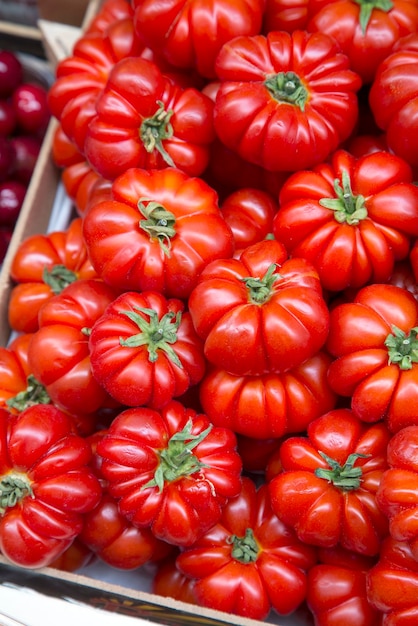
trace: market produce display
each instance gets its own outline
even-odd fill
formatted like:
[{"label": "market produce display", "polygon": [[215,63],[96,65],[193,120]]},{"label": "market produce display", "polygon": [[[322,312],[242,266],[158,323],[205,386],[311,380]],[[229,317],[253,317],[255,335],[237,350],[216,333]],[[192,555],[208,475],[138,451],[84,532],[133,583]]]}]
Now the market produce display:
[{"label": "market produce display", "polygon": [[47,99],[47,84],[40,84],[35,77],[29,75],[23,58],[16,53],[5,49],[0,49],[0,264],[5,255],[26,194],[27,189],[39,154],[42,142],[51,114]]},{"label": "market produce display", "polygon": [[118,571],[149,567],[153,592],[243,617],[278,622],[287,615],[303,615],[307,626],[412,626],[418,623],[418,174],[417,98],[418,4],[415,0],[189,0],[108,0],[57,69],[47,103],[57,123],[51,154],[75,211],[66,229],[32,235],[20,243],[12,263],[8,320],[14,336],[0,351],[0,552],[13,563],[32,569],[43,565],[74,570],[96,560]]}]

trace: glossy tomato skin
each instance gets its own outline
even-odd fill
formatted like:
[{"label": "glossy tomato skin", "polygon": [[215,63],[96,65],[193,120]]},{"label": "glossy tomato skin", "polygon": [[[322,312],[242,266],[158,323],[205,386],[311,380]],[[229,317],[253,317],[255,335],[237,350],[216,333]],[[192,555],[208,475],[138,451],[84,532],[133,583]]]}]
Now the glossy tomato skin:
[{"label": "glossy tomato skin", "polygon": [[18,336],[5,347],[0,347],[0,407],[7,410],[12,411],[9,402],[18,394],[26,389],[27,385],[27,378],[31,372],[28,363],[27,351],[31,338],[31,333],[26,333]]},{"label": "glossy tomato skin", "polygon": [[308,573],[308,580],[307,603],[314,617],[315,626],[344,626],[348,624],[356,624],[360,626],[381,626],[381,614],[369,602],[367,597],[366,582],[367,573],[374,563],[373,561],[364,563],[349,557],[345,560],[340,560],[346,556],[339,550],[334,557],[338,560],[329,562],[321,560],[321,552],[319,556],[320,562],[312,567]]},{"label": "glossy tomato skin", "polygon": [[[100,472],[108,484],[109,493],[117,499],[120,512],[135,526],[150,529],[157,538],[177,546],[191,545],[218,520],[226,501],[240,492],[242,462],[236,448],[236,437],[232,430],[212,426],[207,417],[172,400],[159,411],[145,407],[135,407],[121,412],[112,422],[106,434],[97,444],[97,452],[100,458]],[[193,452],[184,464],[185,444]]]},{"label": "glossy tomato skin", "polygon": [[368,84],[372,81],[381,62],[383,62],[399,39],[418,30],[418,8],[414,0],[394,0],[385,7],[371,5],[371,13],[368,20],[363,22],[362,13],[366,8],[367,3],[359,3],[354,0],[338,0],[334,2],[329,2],[316,13],[309,21],[307,25],[307,31],[325,33],[336,39],[342,50],[349,58],[351,68],[361,76],[363,83]]},{"label": "glossy tomato skin", "polygon": [[216,56],[224,43],[239,35],[249,35],[258,33],[261,27],[265,0],[235,0],[231,2],[227,0],[193,0],[189,2],[182,0],[167,0],[157,6],[153,0],[133,0],[134,22],[137,35],[143,41],[154,51],[174,66],[186,69],[196,69],[200,75],[208,79],[214,78]]},{"label": "glossy tomato skin", "polygon": [[75,434],[73,422],[69,416],[52,405],[36,405],[26,409],[16,417],[3,411],[0,422],[0,473],[2,486],[15,485],[17,479],[21,480],[16,500],[7,501],[0,522],[0,549],[2,554],[12,562],[27,568],[36,568],[48,565],[67,549],[81,530],[84,515],[95,507],[100,499],[102,491],[100,483],[88,466],[92,456],[90,445],[81,437]]},{"label": "glossy tomato skin", "polygon": [[236,376],[218,368],[210,368],[199,385],[202,408],[214,424],[231,428],[237,433],[256,440],[261,439],[278,438],[289,433],[303,432],[312,420],[335,407],[337,403],[337,396],[332,390],[326,378],[331,359],[325,352],[320,351],[300,365],[281,374],[272,373],[255,376]]},{"label": "glossy tomato skin", "polygon": [[[316,551],[311,547],[298,541],[294,533],[280,522],[271,509],[266,484],[257,489],[252,479],[244,477],[241,493],[226,504],[220,521],[192,546],[181,553],[176,560],[179,570],[194,580],[193,592],[200,605],[255,619],[265,619],[272,607],[280,614],[288,614],[300,606],[306,595],[306,572],[316,561]],[[238,545],[245,537],[251,547],[251,555],[245,562]]]},{"label": "glossy tomato skin", "polygon": [[160,408],[173,398],[183,395],[190,387],[199,383],[205,372],[206,364],[203,353],[203,344],[196,334],[189,314],[182,301],[175,299],[167,299],[158,292],[125,292],[108,305],[102,315],[93,325],[89,338],[90,361],[94,376],[108,392],[115,399],[122,405],[131,406],[149,406],[153,408]]},{"label": "glossy tomato skin", "polygon": [[192,87],[184,88],[162,73],[156,64],[138,56],[131,56],[116,63],[110,72],[107,82],[96,103],[96,115],[89,123],[84,148],[85,155],[90,164],[102,177],[113,180],[130,168],[161,169],[169,166],[177,167],[191,176],[201,176],[209,163],[209,147],[214,138],[213,117],[213,101],[199,90]]},{"label": "glossy tomato skin", "polygon": [[116,404],[94,377],[91,370],[88,342],[88,331],[105,310],[106,306],[116,298],[117,293],[98,279],[77,280],[68,286],[59,294],[44,304],[39,314],[39,329],[32,335],[28,353],[29,366],[36,379],[44,385],[52,401],[61,408],[70,412],[88,414],[96,411],[105,406],[111,406]]},{"label": "glossy tomato skin", "polygon": [[[199,274],[207,263],[217,258],[227,258],[233,255],[233,236],[231,230],[222,216],[216,192],[199,177],[191,177],[177,169],[147,170],[135,168],[127,170],[112,183],[112,199],[91,206],[84,219],[83,231],[91,262],[103,280],[118,289],[140,291],[146,290],[159,291],[167,297],[186,299],[195,285]],[[169,231],[161,224],[159,212],[155,218],[155,209],[167,211],[162,214],[169,223]]]},{"label": "glossy tomato skin", "polygon": [[222,215],[230,227],[234,236],[235,248],[234,256],[239,256],[242,251],[247,247],[264,239],[272,235],[273,219],[278,209],[278,205],[272,194],[266,191],[249,187],[242,187],[242,188],[228,194],[221,204]]},{"label": "glossy tomato skin", "polygon": [[289,32],[296,30],[305,30],[310,19],[314,15],[324,6],[328,4],[331,0],[266,0],[263,22],[263,32],[268,33],[269,31],[282,30]]},{"label": "glossy tomato skin", "polygon": [[[346,150],[338,150],[332,156],[329,162],[321,164],[311,170],[301,171],[294,174],[284,183],[279,196],[279,210],[274,219],[273,230],[276,238],[283,243],[290,254],[306,258],[316,267],[325,290],[333,292],[340,291],[351,287],[357,289],[370,282],[381,283],[389,280],[396,261],[407,258],[412,240],[418,232],[418,189],[413,183],[412,171],[408,163],[394,155],[383,151],[365,155],[357,159]],[[346,194],[347,201],[342,199],[342,194]]]},{"label": "glossy tomato skin", "polygon": [[[416,423],[417,406],[414,389],[416,385],[417,367],[413,357],[409,358],[407,354],[402,357],[396,357],[397,349],[389,346],[400,345],[402,350],[407,353],[407,345],[413,347],[415,343],[413,329],[418,325],[418,309],[417,300],[409,290],[391,284],[372,284],[359,290],[353,300],[335,307],[330,314],[330,329],[326,344],[326,348],[334,358],[328,370],[328,381],[336,393],[349,399],[351,407],[356,416],[366,422],[375,422],[384,419],[393,434],[405,426]],[[408,336],[407,343],[402,342]]]},{"label": "glossy tomato skin", "polygon": [[170,597],[183,602],[187,602],[191,604],[197,604],[193,591],[194,581],[185,575],[176,567],[176,554],[158,564],[157,569],[152,580],[152,593],[166,597]]},{"label": "glossy tomato skin", "polygon": [[[269,481],[269,487],[273,510],[284,523],[293,527],[301,540],[313,545],[328,547],[340,545],[344,548],[368,556],[378,555],[381,542],[388,534],[388,526],[386,518],[377,505],[376,494],[381,476],[387,467],[386,449],[390,436],[389,431],[383,423],[368,426],[355,417],[349,409],[335,409],[316,419],[308,425],[306,437],[302,436],[291,437],[284,441],[280,448],[281,471]],[[353,479],[340,481],[340,471],[343,467],[343,477],[348,470]],[[327,471],[335,464],[336,473]]]},{"label": "glossy tomato skin", "polygon": [[149,528],[138,528],[129,523],[119,512],[116,500],[105,491],[100,501],[96,507],[85,516],[83,527],[77,538],[90,549],[95,556],[108,565],[123,570],[132,570],[142,566],[147,563],[156,560],[160,560],[172,551],[172,547],[166,543],[156,539]]},{"label": "glossy tomato skin", "polygon": [[46,234],[35,234],[24,239],[17,249],[12,261],[10,272],[15,285],[11,291],[8,306],[8,319],[10,327],[14,330],[27,333],[36,331],[39,327],[38,316],[41,306],[65,287],[77,279],[88,279],[93,278],[97,275],[88,258],[87,251],[82,234],[82,223],[81,218],[74,218],[66,229]]},{"label": "glossy tomato skin", "polygon": [[201,273],[199,279],[188,300],[189,308],[197,334],[205,341],[204,352],[209,362],[219,368],[238,376],[283,372],[297,366],[312,356],[322,347],[328,333],[328,309],[323,297],[318,275],[311,264],[302,259],[288,259],[284,247],[276,240],[265,240],[246,248],[239,259],[223,259],[210,263]]},{"label": "glossy tomato skin", "polygon": [[132,12],[126,17],[108,25],[103,32],[87,32],[78,39],[73,47],[72,54],[62,60],[57,64],[55,81],[48,92],[48,102],[51,112],[60,122],[65,133],[79,150],[84,154],[84,145],[87,129],[91,119],[96,115],[95,104],[96,100],[106,84],[109,74],[113,67],[119,60],[131,56],[139,56],[143,51],[143,46],[136,37],[133,29]]},{"label": "glossy tomato skin", "polygon": [[383,543],[378,563],[367,573],[367,596],[372,606],[383,613],[383,626],[413,626],[418,618],[418,562],[412,555],[410,547],[406,542],[397,541],[389,536]]},{"label": "glossy tomato skin", "polygon": [[[322,33],[271,31],[266,36],[238,37],[224,45],[217,58],[216,68],[220,85],[216,97],[214,113],[215,130],[220,140],[246,160],[271,171],[295,171],[313,166],[323,161],[353,132],[358,116],[357,92],[361,84],[359,76],[350,70],[348,59],[340,50],[335,40]],[[324,70],[318,75],[318,66]]]},{"label": "glossy tomato skin", "polygon": [[380,65],[369,92],[369,103],[377,124],[385,133],[386,140],[390,149],[414,166],[418,166],[418,158],[415,147],[418,139],[418,100],[417,77],[418,43],[418,34],[416,33],[402,38],[394,47],[391,54],[387,55]]},{"label": "glossy tomato skin", "polygon": [[409,542],[413,554],[418,561],[418,533],[416,521],[418,514],[418,425],[414,424],[398,431],[389,442],[387,455],[389,467],[382,476],[377,494],[377,500],[381,509],[388,516],[390,534],[396,540]]}]

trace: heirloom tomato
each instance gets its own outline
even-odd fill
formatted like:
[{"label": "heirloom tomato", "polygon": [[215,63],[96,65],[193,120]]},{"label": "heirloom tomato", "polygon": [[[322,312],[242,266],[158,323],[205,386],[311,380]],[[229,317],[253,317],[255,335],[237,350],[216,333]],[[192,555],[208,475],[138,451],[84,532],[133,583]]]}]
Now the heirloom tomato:
[{"label": "heirloom tomato", "polygon": [[368,602],[366,588],[366,571],[359,568],[352,568],[339,564],[326,564],[320,563],[312,567],[308,573],[308,580],[307,603],[314,617],[314,626],[345,626],[352,624],[358,626],[381,626],[381,613]]},{"label": "heirloom tomato", "polygon": [[27,333],[35,332],[38,328],[38,314],[42,305],[55,295],[59,294],[65,287],[78,279],[88,279],[96,277],[96,273],[89,260],[82,233],[82,223],[81,218],[75,218],[65,230],[56,231],[46,234],[38,234],[32,235],[23,240],[16,251],[11,264],[10,273],[12,279],[15,284],[12,288],[8,304],[8,319],[10,327],[14,330]]},{"label": "heirloom tomato", "polygon": [[166,597],[170,597],[183,602],[187,602],[193,604],[197,604],[193,591],[194,581],[185,575],[177,568],[176,563],[175,556],[171,556],[162,562],[158,564],[157,568],[152,580],[152,593]]},{"label": "heirloom tomato", "polygon": [[353,412],[365,422],[375,422],[384,419],[392,433],[417,422],[418,400],[416,392],[418,383],[417,340],[418,316],[418,302],[411,292],[398,286],[387,284],[373,284],[362,288],[351,301],[340,304],[331,310],[329,331],[326,348],[334,358],[328,369],[328,380],[331,387],[337,394],[349,398]]},{"label": "heirloom tomato", "polygon": [[48,91],[48,102],[51,112],[60,122],[65,133],[83,154],[86,131],[91,120],[96,114],[95,103],[106,83],[110,72],[115,64],[120,60],[127,57],[141,55],[144,51],[144,47],[138,40],[134,31],[132,13],[128,16],[109,24],[103,32],[97,32],[84,33],[74,44],[71,55],[59,61],[56,68],[54,82]]},{"label": "heirloom tomato", "polygon": [[133,11],[130,3],[125,0],[104,0],[100,5],[95,15],[91,17],[89,22],[86,26],[84,32],[86,34],[90,34],[95,32],[102,33],[112,24],[133,16]]},{"label": "heirloom tomato", "polygon": [[210,145],[214,138],[213,117],[213,101],[206,95],[194,87],[184,88],[162,73],[154,62],[137,56],[131,56],[116,63],[110,72],[106,85],[96,101],[96,115],[90,120],[85,140],[84,151],[89,163],[102,177],[113,180],[130,168],[161,169],[168,166],[177,167],[191,176],[200,176],[208,166]]},{"label": "heirloom tomato", "polygon": [[103,313],[108,304],[114,300],[117,293],[101,281],[96,279],[84,279],[70,284],[60,294],[53,297],[43,305],[39,313],[39,329],[32,335],[28,351],[28,362],[32,373],[38,381],[44,385],[52,401],[59,407],[72,413],[90,414],[104,407],[116,404],[95,378],[91,370],[88,331]]},{"label": "heirloom tomato", "polygon": [[194,581],[193,592],[199,605],[258,620],[265,619],[272,608],[280,614],[284,615],[292,612],[305,600],[307,588],[306,571],[316,563],[316,552],[312,547],[299,541],[293,531],[283,524],[272,511],[266,484],[257,488],[250,478],[244,476],[241,493],[237,497],[230,499],[224,508],[219,522],[211,528],[192,546],[179,554],[176,560],[178,569]]},{"label": "heirloom tomato", "polygon": [[232,231],[234,237],[235,249],[234,256],[239,256],[242,251],[248,246],[258,242],[272,235],[273,219],[278,209],[278,205],[274,197],[269,192],[254,188],[246,187],[242,187],[226,196],[221,204],[222,215]]},{"label": "heirloom tomato", "polygon": [[345,150],[337,150],[327,162],[319,165],[311,170],[296,172],[284,183],[279,196],[279,210],[274,219],[273,230],[275,237],[284,244],[289,254],[307,259],[316,267],[324,288],[330,291],[340,291],[350,287],[357,289],[370,282],[386,282],[390,278],[395,262],[408,256],[411,240],[418,235],[418,188],[414,185],[411,168],[403,159],[387,152],[378,152],[366,155],[357,159]]},{"label": "heirloom tomato", "polygon": [[396,540],[409,542],[413,554],[418,562],[418,430],[418,423],[399,430],[392,438],[388,445],[387,456],[389,467],[382,476],[377,493],[377,500],[381,510],[388,516],[390,534]]},{"label": "heirloom tomato", "polygon": [[228,499],[237,495],[240,491],[242,462],[236,448],[236,437],[232,430],[213,426],[207,417],[172,400],[158,411],[147,407],[137,407],[124,410],[115,417],[104,436],[97,442],[97,453],[100,458],[100,473],[107,482],[109,494],[117,499],[119,511],[137,528],[150,528],[157,538],[177,546],[191,545],[218,520]]},{"label": "heirloom tomato", "polygon": [[0,406],[14,413],[19,412],[31,404],[46,403],[50,403],[50,399],[44,387],[32,376],[28,361],[28,347],[31,340],[32,334],[28,333],[17,335],[6,347],[0,347]]},{"label": "heirloom tomato", "polygon": [[328,308],[323,298],[321,285],[316,271],[309,262],[298,258],[289,259],[283,246],[275,240],[264,240],[246,248],[238,259],[222,259],[214,261],[204,268],[188,300],[189,310],[198,335],[204,340],[204,353],[209,362],[217,367],[237,376],[258,375],[283,372],[299,365],[317,353],[324,343],[328,332]]},{"label": "heirloom tomato", "polygon": [[223,46],[216,60],[216,69],[220,85],[216,97],[214,112],[215,130],[220,140],[229,148],[237,152],[243,159],[272,171],[295,171],[313,166],[323,161],[344,141],[352,134],[358,117],[357,92],[361,85],[360,77],[350,69],[347,56],[342,53],[334,39],[322,33],[272,31],[265,35],[237,37]]},{"label": "heirloom tomato", "polygon": [[232,232],[221,213],[216,192],[200,178],[192,177],[177,169],[146,170],[132,167],[113,181],[110,200],[91,205],[84,219],[84,236],[91,262],[102,279],[119,290],[149,291],[159,291],[168,297],[186,299],[195,285],[202,269],[212,260],[232,256],[234,248]]},{"label": "heirloom tomato", "polygon": [[319,11],[324,6],[333,0],[266,0],[263,21],[263,32],[267,33],[271,31],[276,31],[281,30],[289,32],[296,30],[306,30],[309,19]]},{"label": "heirloom tomato", "polygon": [[138,528],[132,525],[118,510],[117,501],[105,492],[97,506],[91,511],[85,515],[82,529],[78,536],[79,540],[91,550],[93,554],[103,562],[115,568],[122,570],[132,570],[142,566],[146,563],[159,560],[172,552],[172,546],[156,538],[149,528]]},{"label": "heirloom tomato", "polygon": [[373,556],[378,554],[382,540],[388,533],[388,524],[385,515],[380,511],[376,499],[376,493],[382,473],[387,469],[386,449],[390,436],[388,429],[382,422],[371,425],[364,424],[347,408],[333,410],[311,422],[307,428],[307,436],[296,436],[285,439],[280,448],[281,471],[268,482],[273,510],[283,522],[294,529],[301,541],[322,547],[333,547],[338,545],[363,555]]},{"label": "heirloom tomato", "polygon": [[75,433],[72,418],[52,405],[38,405],[25,409],[17,417],[0,408],[0,491],[2,495],[0,510],[0,551],[4,557],[14,563],[27,568],[36,568],[49,565],[69,547],[82,528],[84,515],[98,504],[102,491],[100,483],[89,467],[92,454],[89,444]]},{"label": "heirloom tomato", "polygon": [[363,83],[370,83],[373,79],[380,64],[391,53],[394,44],[401,38],[418,30],[418,6],[415,0],[338,0],[329,2],[313,15],[306,27],[308,31],[325,33],[335,39],[341,49],[349,58],[350,67],[361,76]]},{"label": "heirloom tomato", "polygon": [[397,541],[388,536],[383,543],[378,563],[367,573],[367,597],[372,606],[382,613],[382,626],[415,626],[418,622],[418,562],[413,556],[409,545],[405,542]]},{"label": "heirloom tomato", "polygon": [[[384,132],[389,149],[407,161],[413,166],[418,167],[418,156],[416,148],[418,141],[418,72],[417,68],[418,56],[418,32],[401,39],[397,42],[392,51],[380,64],[369,93],[369,104],[377,124]],[[418,11],[418,7],[414,10]]]},{"label": "heirloom tomato", "polygon": [[327,373],[331,358],[324,352],[320,351],[300,365],[280,374],[271,373],[254,376],[239,376],[230,374],[224,370],[210,367],[200,384],[200,399],[203,410],[215,425],[231,428],[237,433],[256,439],[278,438],[286,434],[304,431],[311,421],[336,406],[337,396],[332,390],[327,380]]},{"label": "heirloom tomato", "polygon": [[167,299],[158,292],[125,292],[107,306],[103,313],[92,326],[89,338],[90,361],[94,377],[120,405],[160,408],[174,397],[178,397],[185,393],[189,387],[200,382],[204,374],[206,364],[203,353],[203,344],[196,334],[190,316],[181,300],[175,299]]},{"label": "heirloom tomato", "polygon": [[190,70],[194,69],[207,80],[216,77],[214,68],[216,57],[223,44],[238,35],[249,35],[258,33],[261,29],[264,6],[264,0],[193,0],[169,0],[156,4],[154,0],[131,0],[134,11],[134,24],[138,37],[155,52],[177,67]]}]

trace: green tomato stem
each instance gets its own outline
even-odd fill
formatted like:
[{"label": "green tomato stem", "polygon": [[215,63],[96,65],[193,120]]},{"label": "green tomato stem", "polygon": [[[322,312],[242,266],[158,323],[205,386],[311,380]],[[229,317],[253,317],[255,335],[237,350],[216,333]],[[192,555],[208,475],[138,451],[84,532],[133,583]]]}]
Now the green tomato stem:
[{"label": "green tomato stem", "polygon": [[[158,351],[163,351],[175,365],[182,369],[183,366],[179,358],[171,346],[177,341],[177,332],[181,322],[182,315],[181,311],[167,313],[159,319],[157,313],[152,309],[137,307],[135,311],[120,311],[137,325],[141,332],[125,339],[120,338],[120,345],[124,347],[134,348],[142,346],[147,346],[150,362],[156,362],[158,358]],[[148,321],[141,315],[138,312],[149,317]]]},{"label": "green tomato stem", "polygon": [[316,476],[327,481],[343,491],[351,491],[356,490],[360,487],[362,479],[362,467],[354,467],[355,463],[358,458],[367,458],[368,455],[357,453],[350,454],[343,466],[323,452],[319,451],[320,456],[327,462],[331,469],[318,468],[313,472]]},{"label": "green tomato stem", "polygon": [[32,498],[35,497],[32,490],[31,484],[28,478],[25,474],[17,473],[10,473],[3,476],[0,481],[0,515],[4,515],[8,508],[12,508],[28,495]]},{"label": "green tomato stem", "polygon": [[138,201],[138,209],[146,219],[140,221],[139,226],[153,239],[157,239],[160,246],[166,256],[170,258],[171,238],[176,235],[175,224],[176,222],[174,214],[169,211],[163,206],[157,202],[151,200],[147,198],[140,198]]},{"label": "green tomato stem", "polygon": [[279,102],[290,104],[299,107],[303,112],[309,95],[308,91],[299,76],[294,71],[289,71],[287,72],[281,72],[268,76],[264,82],[264,84],[272,97]]},{"label": "green tomato stem", "polygon": [[334,211],[335,220],[340,223],[346,223],[349,225],[356,225],[362,220],[366,219],[368,215],[364,196],[360,195],[355,196],[352,191],[350,178],[348,173],[345,169],[342,173],[342,178],[341,183],[337,178],[334,182],[334,187],[337,198],[324,198],[319,200],[319,204],[326,208]]},{"label": "green tomato stem", "polygon": [[10,409],[14,409],[19,412],[21,412],[28,407],[40,404],[50,404],[51,400],[44,386],[31,374],[27,377],[27,387],[15,396],[6,400],[6,404]]},{"label": "green tomato stem", "polygon": [[53,266],[51,270],[45,267],[42,274],[42,278],[43,282],[49,286],[54,294],[57,295],[61,293],[63,289],[69,285],[77,280],[77,274],[67,268],[63,265],[58,264]]},{"label": "green tomato stem", "polygon": [[269,267],[266,273],[262,278],[256,277],[246,277],[240,280],[244,282],[248,291],[250,303],[258,304],[262,304],[268,301],[273,291],[274,284],[277,280],[281,279],[281,275],[274,273],[277,267],[276,263],[272,263]]},{"label": "green tomato stem", "polygon": [[197,435],[191,434],[193,423],[190,418],[183,429],[172,436],[168,442],[168,446],[158,452],[159,463],[152,479],[142,486],[142,489],[154,487],[158,487],[160,493],[163,489],[165,482],[172,482],[178,480],[179,478],[191,475],[200,471],[207,466],[198,459],[191,451],[204,440],[212,429],[212,423],[203,431]]},{"label": "green tomato stem", "polygon": [[411,328],[409,335],[394,325],[392,328],[393,333],[388,335],[385,341],[385,346],[387,347],[389,357],[388,364],[397,364],[401,370],[407,370],[412,368],[413,364],[418,362],[418,327]]},{"label": "green tomato stem", "polygon": [[365,35],[367,28],[371,18],[372,13],[374,9],[380,10],[387,13],[393,8],[393,2],[390,0],[353,0],[360,6],[359,21],[363,36]]},{"label": "green tomato stem", "polygon": [[174,111],[170,110],[166,111],[163,102],[157,101],[159,107],[153,116],[144,119],[140,127],[140,137],[147,152],[152,153],[155,149],[159,152],[168,166],[175,167],[173,160],[164,148],[162,142],[173,137],[173,128],[170,121]]},{"label": "green tomato stem", "polygon": [[257,560],[259,552],[259,547],[254,537],[253,530],[247,527],[244,537],[239,537],[235,535],[231,535],[228,539],[228,541],[232,546],[231,554],[234,559],[245,564],[253,563]]}]

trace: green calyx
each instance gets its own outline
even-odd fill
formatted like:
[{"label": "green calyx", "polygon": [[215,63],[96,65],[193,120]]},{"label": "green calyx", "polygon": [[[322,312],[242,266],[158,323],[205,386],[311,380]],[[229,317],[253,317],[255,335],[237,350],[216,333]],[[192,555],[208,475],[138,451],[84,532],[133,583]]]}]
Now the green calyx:
[{"label": "green calyx", "polygon": [[398,365],[400,369],[405,370],[411,369],[414,363],[418,363],[418,341],[417,337],[418,333],[418,326],[411,329],[408,335],[403,331],[394,325],[392,328],[392,334],[388,335],[384,343],[388,350],[389,359],[388,360],[389,365],[393,363]]},{"label": "green calyx", "polygon": [[51,400],[44,386],[31,374],[27,377],[27,387],[15,396],[7,400],[6,403],[9,409],[13,409],[19,412],[21,412],[28,407],[40,404],[50,404]]},{"label": "green calyx", "polygon": [[201,462],[191,451],[200,444],[207,436],[212,428],[212,423],[203,431],[197,435],[191,434],[193,423],[190,418],[183,429],[172,436],[169,441],[167,447],[159,451],[159,463],[152,479],[142,486],[142,489],[153,487],[157,487],[160,493],[163,489],[165,482],[172,482],[177,480],[182,477],[189,476],[198,472],[208,466]]},{"label": "green calyx", "polygon": [[42,274],[42,278],[43,282],[49,286],[54,294],[57,295],[61,293],[63,289],[69,285],[77,280],[77,274],[67,268],[63,265],[58,264],[53,266],[51,270],[45,267]]},{"label": "green calyx", "polygon": [[228,538],[228,543],[232,544],[231,556],[236,560],[242,563],[247,564],[253,563],[257,560],[259,552],[259,547],[255,539],[251,528],[247,528],[244,537],[240,537],[233,535]]},{"label": "green calyx", "polygon": [[302,110],[303,112],[309,95],[308,91],[299,77],[295,72],[289,71],[287,72],[281,72],[268,76],[264,83],[265,86],[274,99],[281,103],[291,104],[298,107]]},{"label": "green calyx", "polygon": [[330,468],[331,469],[317,468],[314,473],[318,477],[327,481],[343,491],[352,491],[359,488],[362,480],[362,467],[355,467],[355,463],[358,458],[367,458],[368,455],[354,453],[349,455],[344,465],[342,466],[336,461],[324,453],[319,451],[320,456],[326,461]]},{"label": "green calyx", "polygon": [[367,217],[368,213],[365,204],[365,198],[361,195],[354,196],[351,188],[351,184],[348,172],[343,170],[341,183],[337,178],[334,182],[334,188],[337,198],[324,198],[319,200],[320,205],[326,208],[334,211],[335,220],[340,223],[346,223],[349,225],[356,225]]},{"label": "green calyx", "polygon": [[[182,369],[182,363],[172,347],[177,340],[177,331],[180,325],[182,316],[181,311],[167,313],[159,320],[157,313],[152,309],[137,307],[135,311],[121,311],[126,316],[138,326],[140,332],[125,339],[120,338],[120,345],[125,347],[134,348],[142,346],[147,346],[150,362],[155,362],[158,358],[158,351],[163,351],[175,365]],[[148,321],[138,312],[149,317]]]},{"label": "green calyx", "polygon": [[254,277],[248,277],[241,279],[246,285],[249,295],[250,302],[257,304],[263,304],[269,299],[273,291],[274,282],[281,278],[280,274],[275,274],[275,272],[277,265],[273,263],[269,267],[266,273],[262,278]]},{"label": "green calyx", "polygon": [[143,144],[147,152],[152,153],[155,149],[160,153],[167,165],[175,167],[173,160],[164,148],[162,142],[167,139],[170,139],[173,135],[173,128],[170,121],[174,111],[170,110],[166,111],[163,102],[157,101],[159,107],[153,116],[144,119],[141,124],[139,133]]},{"label": "green calyx", "polygon": [[365,35],[372,13],[374,9],[380,10],[387,13],[393,8],[393,2],[390,0],[353,0],[360,6],[359,21],[363,36]]},{"label": "green calyx", "polygon": [[175,224],[176,220],[174,214],[169,211],[163,206],[157,202],[151,200],[147,198],[140,198],[138,202],[138,208],[145,219],[140,221],[139,225],[149,236],[150,238],[158,240],[160,246],[166,256],[170,258],[171,238],[176,235]]},{"label": "green calyx", "polygon": [[25,474],[15,473],[10,473],[3,476],[0,481],[0,515],[4,515],[8,508],[12,508],[27,496],[34,498],[34,496],[29,478]]}]

